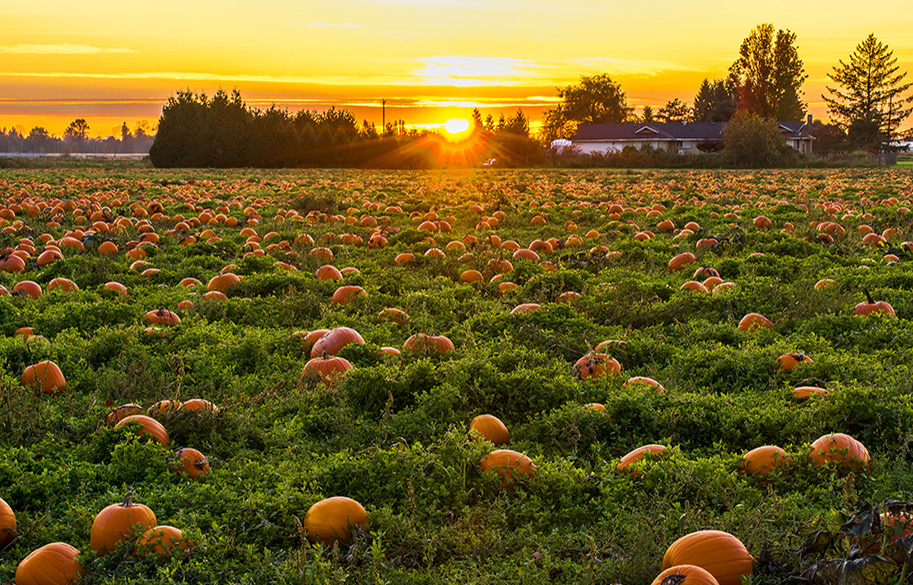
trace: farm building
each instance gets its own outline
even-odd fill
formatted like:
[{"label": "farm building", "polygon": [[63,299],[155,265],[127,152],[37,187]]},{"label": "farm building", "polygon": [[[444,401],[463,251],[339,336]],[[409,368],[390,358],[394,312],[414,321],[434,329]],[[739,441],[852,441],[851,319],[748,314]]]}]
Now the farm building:
[{"label": "farm building", "polygon": [[[579,124],[575,135],[569,139],[576,150],[583,154],[613,152],[618,152],[627,147],[633,147],[638,150],[645,148],[688,154],[717,149],[722,145],[724,123],[712,122],[674,123],[655,122],[642,123],[630,123]],[[812,117],[809,115],[806,121],[780,121],[779,125],[789,146],[807,155],[812,152],[812,136],[810,132]]]}]

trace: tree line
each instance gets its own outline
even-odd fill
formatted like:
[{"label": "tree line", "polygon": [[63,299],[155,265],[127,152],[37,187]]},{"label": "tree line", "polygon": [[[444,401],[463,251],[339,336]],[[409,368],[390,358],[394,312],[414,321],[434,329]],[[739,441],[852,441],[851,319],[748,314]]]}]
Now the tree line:
[{"label": "tree line", "polygon": [[35,126],[26,134],[15,128],[0,128],[0,152],[9,153],[69,154],[80,153],[123,154],[147,153],[153,142],[154,132],[148,123],[140,121],[132,132],[125,122],[107,138],[89,137],[90,128],[86,120],[81,118],[72,121],[60,137],[52,135],[43,127]]},{"label": "tree line", "polygon": [[306,109],[293,112],[273,106],[267,109],[249,108],[236,88],[230,94],[220,89],[212,97],[188,90],[180,91],[165,103],[158,125],[158,132],[148,154],[155,167],[349,167],[434,168],[444,166],[474,166],[487,157],[496,157],[506,164],[523,164],[530,157],[541,153],[540,145],[529,136],[529,120],[520,109],[514,116],[483,120],[477,109],[473,115],[475,136],[471,145],[452,145],[435,132],[407,129],[403,120],[396,120],[380,130],[366,120],[359,123],[350,111],[331,108],[321,113]]},{"label": "tree line", "polygon": [[[635,116],[633,107],[627,105],[624,90],[608,75],[581,76],[580,83],[557,89],[562,102],[544,114],[542,137],[546,141],[572,136],[577,125],[583,123],[639,122],[728,122],[737,116],[742,120],[753,118],[782,121],[803,119],[807,107],[802,98],[801,87],[807,76],[797,48],[795,34],[787,30],[775,30],[773,24],[763,24],[755,27],[741,44],[738,57],[730,67],[726,77],[702,82],[691,106],[675,97],[655,112],[650,106],[645,106],[641,116]],[[899,138],[901,123],[913,112],[913,96],[906,96],[913,83],[905,82],[906,72],[901,71],[891,50],[871,34],[854,49],[847,62],[840,60],[828,77],[834,83],[826,87],[828,94],[822,96],[828,108],[832,123],[813,122],[812,134],[817,138],[816,151],[836,151],[860,149],[882,151],[890,149],[891,143]]]}]

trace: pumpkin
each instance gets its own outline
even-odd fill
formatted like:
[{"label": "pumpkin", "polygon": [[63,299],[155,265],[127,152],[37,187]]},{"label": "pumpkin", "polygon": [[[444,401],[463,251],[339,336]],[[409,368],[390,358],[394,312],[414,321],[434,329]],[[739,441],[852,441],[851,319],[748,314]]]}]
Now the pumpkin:
[{"label": "pumpkin", "polygon": [[66,389],[67,385],[66,381],[59,367],[53,361],[43,361],[36,364],[26,367],[22,374],[21,379],[22,384],[27,387],[33,389],[39,389],[43,392],[49,394],[56,394]]},{"label": "pumpkin", "polygon": [[803,353],[791,353],[783,354],[777,358],[777,363],[780,369],[786,371],[791,370],[800,365],[813,363],[812,359]]},{"label": "pumpkin", "polygon": [[537,303],[524,303],[519,305],[518,305],[511,310],[509,314],[516,314],[536,310],[541,308],[541,305]]},{"label": "pumpkin", "polygon": [[342,348],[350,344],[364,344],[365,342],[361,335],[354,329],[347,327],[340,327],[332,330],[321,336],[314,344],[310,352],[310,357],[315,358],[325,355],[332,356],[336,355]]},{"label": "pumpkin", "polygon": [[510,434],[507,428],[501,420],[492,415],[487,414],[483,414],[475,417],[470,424],[470,431],[471,435],[473,432],[497,446],[508,443],[510,439]]},{"label": "pumpkin", "polygon": [[752,557],[739,539],[728,533],[716,530],[703,530],[681,537],[668,548],[662,560],[662,571],[674,566],[687,564],[699,566],[712,574],[720,585],[741,585],[743,575],[749,578],[753,575]]},{"label": "pumpkin", "polygon": [[58,290],[62,292],[74,292],[79,290],[78,284],[66,278],[57,277],[48,282],[47,291]]},{"label": "pumpkin", "polygon": [[0,549],[9,544],[15,538],[17,526],[14,512],[7,502],[0,498]]},{"label": "pumpkin", "polygon": [[174,527],[166,525],[152,527],[146,530],[136,541],[136,552],[140,555],[154,555],[160,558],[170,555],[172,549],[176,546],[188,551],[190,547],[189,541],[183,539],[182,531]]},{"label": "pumpkin", "polygon": [[132,489],[127,494],[123,503],[113,504],[106,507],[94,518],[90,533],[90,543],[93,550],[100,556],[115,549],[118,543],[132,536],[136,525],[140,525],[144,530],[157,524],[156,516],[148,507],[142,504],[137,504],[132,501],[133,494]]},{"label": "pumpkin", "polygon": [[644,459],[648,453],[655,455],[663,454],[667,449],[664,445],[648,444],[633,450],[620,459],[616,467],[616,471],[629,473],[634,476],[641,476],[642,472],[631,466]]},{"label": "pumpkin", "polygon": [[340,280],[344,277],[337,268],[331,265],[324,265],[315,270],[315,277],[321,280]]},{"label": "pumpkin", "polygon": [[75,582],[85,573],[77,559],[79,551],[70,545],[62,542],[55,542],[43,546],[32,552],[21,561],[16,569],[15,578],[16,585],[69,585]]},{"label": "pumpkin", "polygon": [[175,451],[176,463],[171,470],[178,473],[185,472],[193,479],[210,471],[209,461],[200,451],[190,448],[182,448]]},{"label": "pumpkin", "polygon": [[180,317],[176,314],[163,308],[159,308],[158,310],[153,310],[146,313],[143,318],[148,324],[159,325],[164,325],[168,326],[179,325],[181,321]]},{"label": "pumpkin", "polygon": [[353,301],[358,297],[368,295],[362,287],[353,285],[344,285],[336,290],[333,295],[331,301],[333,305],[342,304],[346,304]]},{"label": "pumpkin", "polygon": [[710,277],[714,277],[719,278],[720,276],[719,272],[715,269],[709,266],[702,266],[695,270],[693,277],[694,280],[700,280],[705,279]]},{"label": "pumpkin", "polygon": [[456,348],[450,339],[445,336],[434,336],[421,333],[418,333],[411,336],[404,342],[403,351],[410,353],[420,353],[432,355],[441,355]]},{"label": "pumpkin", "polygon": [[397,323],[404,323],[410,319],[409,315],[401,309],[397,308],[386,308],[379,312],[378,317],[378,321],[389,321]]},{"label": "pumpkin", "polygon": [[367,513],[361,504],[350,498],[337,496],[318,501],[310,507],[304,519],[304,529],[308,538],[312,543],[321,542],[327,546],[332,546],[337,543],[346,544],[351,543],[352,527],[365,528],[369,522]]},{"label": "pumpkin", "polygon": [[123,296],[127,296],[128,294],[127,288],[121,283],[113,281],[109,281],[102,286],[103,290],[110,290],[115,292]]},{"label": "pumpkin", "polygon": [[659,382],[652,378],[643,376],[635,376],[630,378],[624,383],[622,384],[622,388],[626,388],[633,385],[644,385],[649,387],[656,392],[664,392],[665,390],[663,386]]},{"label": "pumpkin", "polygon": [[668,264],[668,270],[671,272],[682,270],[687,265],[695,262],[696,260],[695,255],[689,252],[684,252],[673,257]]},{"label": "pumpkin", "polygon": [[885,301],[874,301],[867,288],[863,286],[862,289],[866,296],[867,300],[856,305],[852,314],[865,316],[874,314],[879,315],[885,315],[891,317],[896,317],[895,311],[891,305]]},{"label": "pumpkin", "polygon": [[322,355],[324,356],[313,358],[306,363],[301,374],[300,380],[304,382],[318,377],[325,385],[330,386],[334,384],[348,371],[353,368],[352,364],[343,358],[335,356]]},{"label": "pumpkin", "polygon": [[814,395],[817,396],[825,396],[829,393],[824,389],[816,386],[802,386],[794,388],[793,393],[795,398],[806,399]]},{"label": "pumpkin", "polygon": [[220,274],[210,280],[207,285],[207,291],[217,291],[223,293],[236,285],[240,282],[240,277],[230,272],[226,273]]},{"label": "pumpkin", "polygon": [[661,572],[653,581],[650,585],[720,585],[715,577],[703,568],[695,565],[678,565],[669,568]]},{"label": "pumpkin", "polygon": [[812,448],[810,455],[813,464],[819,466],[831,463],[841,466],[845,471],[855,471],[868,469],[870,461],[869,453],[863,444],[852,437],[842,433],[833,433],[821,437],[812,443]]},{"label": "pumpkin", "polygon": [[147,409],[147,414],[152,417],[172,414],[181,408],[182,403],[178,400],[173,400],[165,399],[154,404]]},{"label": "pumpkin", "polygon": [[117,407],[106,416],[106,420],[108,424],[115,424],[122,420],[125,417],[142,413],[142,407],[136,404],[125,404]]},{"label": "pumpkin", "polygon": [[749,475],[765,475],[780,468],[791,461],[786,451],[777,446],[769,445],[754,448],[744,455],[742,461],[742,470]]},{"label": "pumpkin", "polygon": [[502,487],[508,491],[513,491],[518,483],[523,483],[528,479],[534,477],[536,469],[531,459],[525,455],[515,451],[503,449],[491,452],[480,461],[481,470],[486,473],[494,473],[500,477]]},{"label": "pumpkin", "polygon": [[747,332],[760,328],[773,329],[773,323],[767,318],[757,313],[748,313],[739,322],[738,327],[740,331]]},{"label": "pumpkin", "polygon": [[574,376],[582,380],[589,379],[594,381],[597,379],[607,375],[617,375],[621,374],[622,370],[620,363],[606,354],[593,351],[588,353],[576,361],[572,368]]},{"label": "pumpkin", "polygon": [[39,298],[42,294],[42,289],[36,282],[29,280],[25,280],[15,284],[11,292],[15,295],[25,296],[34,299]]},{"label": "pumpkin", "polygon": [[125,417],[116,424],[116,428],[128,425],[132,423],[138,424],[140,434],[157,441],[163,446],[167,446],[170,441],[168,434],[164,427],[157,420],[145,415],[131,415]]},{"label": "pumpkin", "polygon": [[180,407],[180,410],[216,414],[220,411],[212,402],[202,399],[192,399],[183,402]]}]

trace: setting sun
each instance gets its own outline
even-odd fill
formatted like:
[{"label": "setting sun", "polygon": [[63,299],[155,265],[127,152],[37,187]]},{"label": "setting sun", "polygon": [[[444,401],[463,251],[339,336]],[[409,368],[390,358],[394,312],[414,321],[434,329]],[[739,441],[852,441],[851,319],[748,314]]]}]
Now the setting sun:
[{"label": "setting sun", "polygon": [[456,137],[468,131],[471,123],[468,120],[460,118],[452,118],[445,122],[442,127],[451,137]]}]

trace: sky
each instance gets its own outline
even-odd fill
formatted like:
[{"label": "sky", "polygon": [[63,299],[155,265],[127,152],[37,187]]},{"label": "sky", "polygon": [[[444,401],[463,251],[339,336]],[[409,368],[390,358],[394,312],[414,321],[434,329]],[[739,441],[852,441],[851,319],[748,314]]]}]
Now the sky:
[{"label": "sky", "polygon": [[577,82],[581,75],[607,73],[623,87],[629,105],[660,107],[673,97],[691,103],[702,79],[724,78],[743,40],[758,23],[793,31],[807,74],[803,96],[815,118],[828,118],[822,99],[828,75],[870,32],[893,50],[901,68],[913,77],[913,11],[908,0],[882,0],[868,9],[854,0],[655,1],[575,0],[261,0],[257,2],[234,0],[158,0],[154,3],[105,0],[0,0],[0,128],[20,127],[25,133],[37,125],[58,136],[74,118],[86,118],[92,136],[108,136],[125,122],[132,129],[142,120],[154,125],[166,100],[182,88],[210,95],[219,89],[238,89],[249,106],[266,108],[274,103],[289,110],[343,108],[372,123],[402,119],[409,126],[438,126],[451,118],[468,118],[475,106],[485,115],[513,114],[520,107],[536,126],[544,110],[557,102],[557,88]]}]

